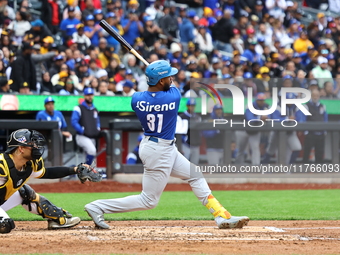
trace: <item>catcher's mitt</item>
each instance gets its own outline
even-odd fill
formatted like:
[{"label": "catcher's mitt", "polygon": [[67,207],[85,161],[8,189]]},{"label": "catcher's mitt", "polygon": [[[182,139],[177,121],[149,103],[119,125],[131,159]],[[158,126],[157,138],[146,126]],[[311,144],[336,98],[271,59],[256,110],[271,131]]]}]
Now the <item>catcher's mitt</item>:
[{"label": "catcher's mitt", "polygon": [[82,183],[86,182],[88,180],[92,182],[99,182],[102,180],[102,176],[98,171],[91,167],[87,166],[82,163],[80,163],[77,167],[76,172],[78,177]]}]

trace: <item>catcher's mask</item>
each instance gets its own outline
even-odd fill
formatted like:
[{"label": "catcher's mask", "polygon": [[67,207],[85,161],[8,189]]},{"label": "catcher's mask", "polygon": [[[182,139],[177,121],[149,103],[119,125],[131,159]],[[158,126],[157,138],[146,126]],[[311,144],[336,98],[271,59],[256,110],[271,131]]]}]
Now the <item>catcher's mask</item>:
[{"label": "catcher's mask", "polygon": [[46,141],[43,135],[37,131],[36,130],[20,129],[13,132],[12,132],[8,139],[7,144],[8,149],[7,147],[6,153],[11,154],[17,147],[22,146],[31,147],[32,151],[31,155],[32,159],[39,159],[42,155],[44,151],[45,147]]}]

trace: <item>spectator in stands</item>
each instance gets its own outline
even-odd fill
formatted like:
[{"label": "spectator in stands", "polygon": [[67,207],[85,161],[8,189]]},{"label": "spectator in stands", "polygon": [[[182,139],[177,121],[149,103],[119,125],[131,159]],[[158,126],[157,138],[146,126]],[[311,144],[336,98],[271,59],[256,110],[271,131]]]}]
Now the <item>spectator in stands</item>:
[{"label": "spectator in stands", "polygon": [[27,13],[18,11],[16,14],[15,20],[10,23],[8,27],[8,28],[14,36],[13,35],[12,40],[16,42],[19,46],[20,44],[21,46],[22,40],[26,32],[27,31],[31,29],[31,25],[29,21],[28,20]]},{"label": "spectator in stands", "polygon": [[83,21],[87,16],[88,18],[88,15],[93,15],[95,10],[94,4],[93,2],[95,1],[91,0],[87,0],[83,1],[85,2],[85,7],[86,8],[82,9],[82,17]]},{"label": "spectator in stands", "polygon": [[254,81],[252,73],[248,72],[245,72],[243,76],[244,81],[240,87],[243,92],[245,96],[248,96],[248,88],[251,88],[252,90],[252,96],[253,96],[257,95],[258,91],[258,89],[256,83]]},{"label": "spectator in stands", "polygon": [[77,32],[73,33],[73,39],[77,44],[78,48],[81,52],[85,54],[86,53],[88,48],[90,47],[91,43],[90,39],[84,34],[84,24],[80,23],[76,25]]},{"label": "spectator in stands", "polygon": [[78,0],[69,0],[71,1],[67,1],[67,5],[64,8],[62,15],[62,20],[69,18],[69,14],[68,9],[70,8],[74,8],[74,15],[76,19],[81,20],[82,18],[82,14],[80,6]]},{"label": "spectator in stands", "polygon": [[10,76],[13,81],[11,87],[14,91],[18,91],[22,87],[26,92],[28,88],[28,90],[32,92],[36,92],[37,90],[36,70],[35,65],[31,57],[33,45],[26,42],[23,42],[22,50],[22,54],[18,55],[15,61],[13,62],[12,67],[11,76]]},{"label": "spectator in stands", "polygon": [[143,25],[142,22],[139,21],[138,16],[135,10],[134,11],[133,9],[129,11],[127,18],[121,20],[121,24],[123,28],[124,32],[123,38],[129,43],[132,45],[134,44],[135,39],[141,35],[144,31]]},{"label": "spectator in stands", "polygon": [[269,98],[271,97],[272,89],[275,85],[273,81],[271,81],[269,74],[270,71],[268,67],[264,66],[262,67],[261,67],[259,71],[259,75],[256,76],[257,79],[254,81],[256,85],[257,89],[259,93],[265,93],[266,97]]},{"label": "spectator in stands", "polygon": [[198,29],[197,39],[196,40],[199,45],[199,47],[204,53],[209,55],[212,52],[213,48],[213,44],[211,34],[207,32],[207,28],[204,26],[200,26]]},{"label": "spectator in stands", "polygon": [[259,54],[255,51],[255,46],[258,44],[257,39],[248,39],[248,49],[245,50],[242,56],[247,59],[247,61],[251,62],[252,63],[256,62],[262,66],[263,65],[263,61],[261,55]]},{"label": "spectator in stands", "polygon": [[77,65],[75,73],[79,80],[80,91],[83,91],[84,88],[89,86],[90,82],[93,77],[93,76],[90,75],[89,71],[88,66],[85,60],[81,59],[79,63]]},{"label": "spectator in stands", "polygon": [[104,69],[99,69],[97,73],[96,74],[96,78],[97,78],[99,82],[104,81],[108,81],[108,74],[106,70]]},{"label": "spectator in stands", "polygon": [[[263,2],[260,0],[256,0],[255,3],[255,4],[254,8],[251,8],[251,12],[252,14],[257,16],[261,22],[262,18],[263,20],[264,15],[266,12],[265,7],[264,9]],[[254,1],[250,1],[253,2],[254,4]]]},{"label": "spectator in stands", "polygon": [[[124,31],[122,26],[121,26],[117,17],[114,12],[110,12],[106,14],[106,20],[108,24],[122,36],[124,35]],[[107,43],[109,47],[113,47],[113,52],[117,54],[118,53],[119,53],[121,47],[119,42],[110,35],[104,30],[102,30],[101,33],[107,41]]]},{"label": "spectator in stands", "polygon": [[93,14],[95,18],[95,23],[98,24],[99,24],[99,23],[103,18],[104,20],[104,14],[102,10],[100,9],[95,9],[93,13]]},{"label": "spectator in stands", "polygon": [[93,15],[88,15],[85,19],[85,23],[84,32],[85,36],[89,38],[91,42],[91,44],[95,46],[99,46],[99,39],[101,36],[101,31],[102,29],[99,24],[95,24],[95,19]]},{"label": "spectator in stands", "polygon": [[29,84],[27,82],[23,82],[20,86],[19,90],[19,94],[27,94],[25,95],[33,94],[31,90],[30,89]]},{"label": "spectator in stands", "polygon": [[49,36],[53,35],[48,31],[47,30],[44,25],[43,21],[39,19],[38,19],[31,22],[31,29],[26,32],[26,34],[32,34],[34,39],[33,39],[35,43],[39,43],[42,39],[48,36]]},{"label": "spectator in stands", "polygon": [[62,19],[62,13],[57,1],[59,0],[43,0],[42,3],[42,8],[40,9],[44,10],[42,13],[41,17],[42,21],[46,24],[48,28],[52,33],[52,34],[56,34],[59,30],[59,26]]},{"label": "spectator in stands", "polygon": [[123,90],[122,95],[125,96],[129,96],[129,97],[133,95],[136,91],[135,91],[133,82],[129,80],[126,80],[123,85]]},{"label": "spectator in stands", "polygon": [[113,58],[117,59],[117,60],[120,64],[119,58],[117,54],[113,53],[113,49],[111,47],[107,46],[103,51],[104,52],[99,53],[98,58],[100,60],[101,66],[104,70],[105,69],[107,68],[109,64],[112,59]]},{"label": "spectator in stands", "polygon": [[94,77],[90,82],[89,87],[93,88],[95,91],[98,91],[99,83],[98,79]]},{"label": "spectator in stands", "polygon": [[274,18],[279,20],[282,22],[283,22],[285,15],[284,11],[286,10],[287,6],[286,1],[284,0],[266,0],[265,3],[266,7],[268,11],[269,15],[273,16]]},{"label": "spectator in stands", "polygon": [[95,157],[97,152],[96,145],[96,141],[100,136],[100,119],[98,113],[98,111],[94,105],[93,100],[95,91],[91,88],[84,88],[84,101],[79,105],[75,107],[72,113],[71,119],[71,123],[73,127],[77,132],[76,139],[77,145],[83,149],[86,153],[86,164],[91,165]]},{"label": "spectator in stands", "polygon": [[[8,5],[8,0],[2,0],[0,3],[1,16],[4,18],[8,18],[12,20],[16,19],[15,18],[15,13],[13,8]],[[2,21],[1,24],[3,21],[2,19]]]},{"label": "spectator in stands", "polygon": [[37,121],[57,121],[60,129],[63,136],[67,138],[73,135],[68,131],[67,130],[67,124],[63,115],[60,111],[55,110],[55,100],[50,96],[44,100],[44,104],[45,110],[42,110],[37,113],[36,118]]},{"label": "spectator in stands", "polygon": [[159,25],[162,30],[163,34],[165,34],[167,38],[167,42],[168,46],[173,42],[178,42],[178,38],[179,34],[178,35],[179,30],[179,26],[178,21],[176,15],[176,4],[174,1],[170,1],[168,6],[164,6],[164,14],[165,14],[159,21]]},{"label": "spectator in stands", "polygon": [[[58,75],[58,80],[56,84],[54,85],[55,87],[55,92],[58,93],[63,89],[64,89],[67,78],[68,80],[69,74],[69,73],[65,71],[61,71]],[[51,77],[54,78],[55,78],[55,76]]]},{"label": "spectator in stands", "polygon": [[145,27],[143,34],[141,35],[147,47],[151,47],[155,42],[155,41],[159,39],[159,35],[161,32],[161,30],[154,21],[154,18],[151,16],[145,16],[144,19],[144,29]]},{"label": "spectator in stands", "polygon": [[213,27],[212,30],[212,35],[215,40],[215,46],[218,50],[222,50],[231,53],[233,52],[233,49],[230,43],[230,40],[233,36],[233,27],[230,21],[231,15],[229,10],[225,10],[224,13],[223,17],[219,20],[217,22]]},{"label": "spectator in stands", "polygon": [[[324,155],[325,138],[326,134],[325,131],[319,130],[321,131],[306,131],[305,133],[304,146],[303,163],[309,163],[310,153],[313,147],[315,152],[315,163],[321,164],[323,163]],[[318,89],[313,89],[311,95],[311,100],[305,104],[306,109],[312,114],[307,116],[300,111],[296,112],[297,116],[296,120],[299,122],[312,122],[316,121],[323,122],[328,122],[328,115],[325,106],[319,101],[320,97],[320,93]]]},{"label": "spectator in stands", "polygon": [[49,73],[50,72],[44,71],[42,74],[42,79],[40,93],[43,94],[52,94],[56,92],[54,87],[51,81],[51,77]]},{"label": "spectator in stands", "polygon": [[325,81],[328,81],[333,82],[332,74],[331,73],[328,69],[328,62],[327,58],[320,56],[318,58],[318,66],[312,69],[312,73],[314,78],[318,79],[319,85],[322,88],[324,84]]},{"label": "spectator in stands", "polygon": [[317,24],[319,32],[321,32],[326,28],[327,24],[327,20],[324,13],[323,12],[319,12],[317,15]]},{"label": "spectator in stands", "polygon": [[80,20],[75,17],[75,8],[73,7],[68,7],[68,18],[62,20],[61,24],[60,25],[60,29],[63,33],[63,36],[64,42],[69,40],[68,39],[72,37],[73,33],[74,33],[78,30],[76,30],[76,24],[77,26],[80,22]]},{"label": "spectator in stands", "polygon": [[74,83],[71,77],[67,77],[64,87],[59,92],[60,95],[77,95],[79,94],[74,85]]},{"label": "spectator in stands", "polygon": [[2,76],[1,78],[0,76],[0,94],[2,94],[13,93],[13,92],[10,87],[13,82],[13,80],[7,80],[7,77],[6,76]]},{"label": "spectator in stands", "polygon": [[321,98],[326,99],[338,99],[337,95],[335,94],[334,90],[333,86],[334,87],[332,82],[328,81],[324,83],[323,90],[321,92]]},{"label": "spectator in stands", "polygon": [[126,61],[122,62],[125,64],[126,68],[130,69],[135,76],[139,76],[143,75],[143,71],[141,69],[137,64],[137,60],[135,56],[132,54],[127,54],[126,57]]},{"label": "spectator in stands", "polygon": [[126,164],[142,164],[142,162],[139,156],[139,147],[140,143],[144,137],[144,135],[139,135],[137,140],[138,142],[136,146],[133,150],[133,151],[128,153],[126,160]]},{"label": "spectator in stands", "polygon": [[32,52],[31,59],[32,59],[34,64],[35,64],[36,75],[36,79],[37,83],[42,84],[42,74],[43,70],[46,70],[47,68],[46,62],[52,59],[56,54],[56,53],[52,51],[45,54],[40,54],[40,46],[39,44],[35,44],[32,48]]},{"label": "spectator in stands", "polygon": [[104,80],[99,82],[98,91],[97,90],[96,95],[101,96],[112,96],[116,95],[112,91],[108,90],[108,82]]},{"label": "spectator in stands", "polygon": [[336,0],[328,0],[329,10],[330,11],[334,13],[340,13],[340,2]]},{"label": "spectator in stands", "polygon": [[195,39],[194,31],[195,33],[194,19],[196,15],[196,12],[192,10],[187,12],[187,17],[183,19],[182,23],[179,26],[179,31],[182,45],[185,51],[187,49],[187,45],[190,41],[194,41]]},{"label": "spectator in stands", "polygon": [[51,66],[48,71],[49,71],[51,77],[56,74],[60,72],[61,67],[63,64],[64,63],[64,59],[62,55],[58,55],[54,57],[53,62]]},{"label": "spectator in stands", "polygon": [[310,47],[314,47],[313,43],[308,39],[307,32],[304,30],[303,29],[300,33],[300,37],[294,42],[293,46],[294,50],[298,53],[303,53],[307,52],[309,46]]},{"label": "spectator in stands", "polygon": [[241,12],[241,8],[239,2],[240,1],[231,0],[227,0],[223,2],[222,9],[225,17],[226,12],[228,12],[230,16],[230,18],[233,18],[237,20],[240,18]]}]

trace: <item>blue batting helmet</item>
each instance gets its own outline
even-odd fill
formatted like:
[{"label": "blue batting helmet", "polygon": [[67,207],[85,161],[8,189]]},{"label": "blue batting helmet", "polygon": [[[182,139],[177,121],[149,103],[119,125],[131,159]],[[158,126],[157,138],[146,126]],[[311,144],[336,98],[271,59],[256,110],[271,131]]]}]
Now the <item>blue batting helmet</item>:
[{"label": "blue batting helmet", "polygon": [[176,68],[172,68],[168,62],[164,60],[157,60],[159,61],[155,61],[148,66],[147,67],[145,72],[147,80],[147,84],[150,86],[153,86],[157,84],[160,79],[174,75],[178,73],[178,71]]}]

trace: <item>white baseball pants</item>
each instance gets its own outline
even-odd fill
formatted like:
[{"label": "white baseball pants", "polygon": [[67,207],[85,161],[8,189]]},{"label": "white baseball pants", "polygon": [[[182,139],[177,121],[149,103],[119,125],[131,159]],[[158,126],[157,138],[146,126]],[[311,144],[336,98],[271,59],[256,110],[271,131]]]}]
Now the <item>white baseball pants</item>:
[{"label": "white baseball pants", "polygon": [[115,199],[107,199],[97,200],[87,205],[88,208],[99,213],[116,213],[127,212],[151,209],[155,207],[158,203],[161,195],[167,183],[170,176],[176,177],[184,180],[188,182],[197,198],[198,198],[203,205],[207,204],[207,198],[211,193],[211,191],[201,172],[196,171],[195,165],[189,162],[177,149],[173,141],[166,140],[158,138],[158,142],[151,141],[147,135],[140,143],[140,148],[139,155],[144,165],[144,172],[142,184],[142,190],[141,194]]}]

